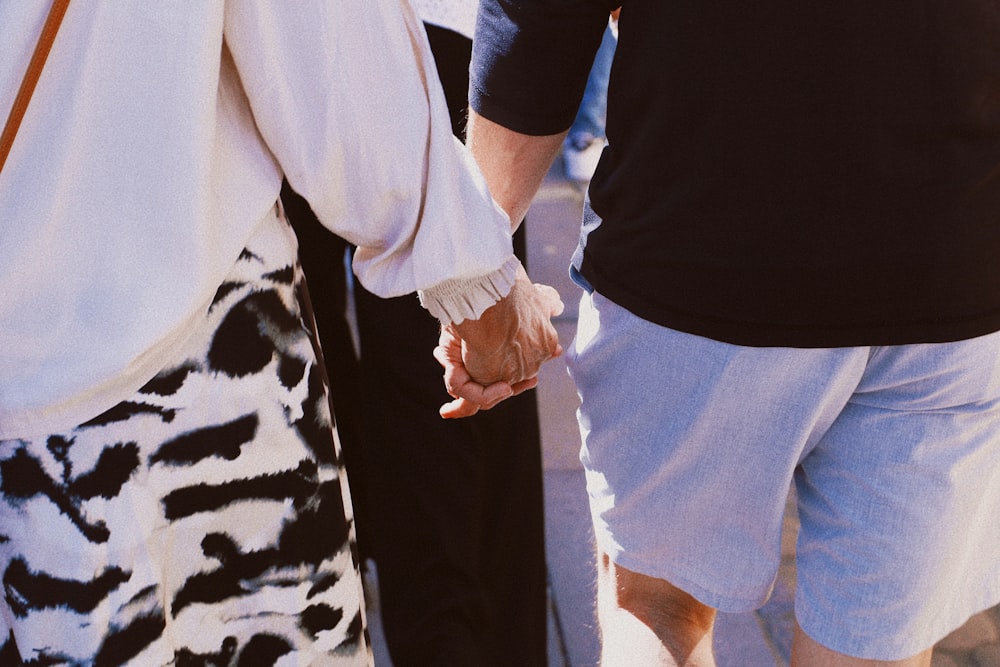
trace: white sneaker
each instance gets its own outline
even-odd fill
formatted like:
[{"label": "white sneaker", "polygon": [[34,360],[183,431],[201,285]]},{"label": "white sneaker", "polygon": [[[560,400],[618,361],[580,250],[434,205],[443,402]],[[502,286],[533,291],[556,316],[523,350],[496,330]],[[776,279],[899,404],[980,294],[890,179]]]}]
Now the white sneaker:
[{"label": "white sneaker", "polygon": [[580,182],[589,182],[593,176],[604,147],[604,138],[596,138],[589,134],[583,134],[573,137],[567,138],[563,148],[564,173],[568,179]]}]

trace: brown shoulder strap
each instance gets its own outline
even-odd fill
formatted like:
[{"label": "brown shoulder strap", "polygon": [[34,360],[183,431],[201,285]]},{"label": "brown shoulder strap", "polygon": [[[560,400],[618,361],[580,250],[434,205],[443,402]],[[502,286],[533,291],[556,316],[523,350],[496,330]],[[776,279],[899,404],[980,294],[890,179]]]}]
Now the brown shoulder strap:
[{"label": "brown shoulder strap", "polygon": [[0,136],[0,170],[1,172],[12,145],[16,134],[42,70],[70,0],[54,0],[16,97],[13,106]]}]

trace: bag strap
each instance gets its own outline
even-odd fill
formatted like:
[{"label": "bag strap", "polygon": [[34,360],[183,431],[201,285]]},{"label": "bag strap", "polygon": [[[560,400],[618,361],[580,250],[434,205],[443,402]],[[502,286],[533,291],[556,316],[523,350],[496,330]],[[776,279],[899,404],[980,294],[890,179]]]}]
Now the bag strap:
[{"label": "bag strap", "polygon": [[0,136],[0,172],[8,155],[43,68],[70,0],[54,0],[22,81],[12,108]]}]

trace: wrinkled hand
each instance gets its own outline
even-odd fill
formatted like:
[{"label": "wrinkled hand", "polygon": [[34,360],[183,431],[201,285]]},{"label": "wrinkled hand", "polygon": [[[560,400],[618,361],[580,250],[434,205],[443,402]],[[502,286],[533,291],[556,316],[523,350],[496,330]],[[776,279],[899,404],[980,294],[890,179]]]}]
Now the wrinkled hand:
[{"label": "wrinkled hand", "polygon": [[455,400],[443,406],[439,413],[446,418],[468,417],[482,409],[489,409],[505,399],[537,386],[537,372],[544,362],[563,353],[550,318],[562,313],[563,305],[556,291],[548,286],[532,283],[520,267],[517,277],[509,295],[490,308],[477,320],[468,320],[444,327],[434,355],[444,368],[444,378],[448,392]]}]

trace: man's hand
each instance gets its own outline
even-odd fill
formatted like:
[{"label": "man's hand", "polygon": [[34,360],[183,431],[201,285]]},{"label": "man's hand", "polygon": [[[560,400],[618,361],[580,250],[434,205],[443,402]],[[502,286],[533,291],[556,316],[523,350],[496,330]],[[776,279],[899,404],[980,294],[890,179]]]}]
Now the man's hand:
[{"label": "man's hand", "polygon": [[[555,330],[548,319],[562,312],[562,302],[553,288],[532,284],[521,268],[510,294],[485,312],[479,320],[462,322],[444,329],[435,356],[445,369],[445,382],[449,393],[455,400],[443,406],[439,412],[446,418],[465,417],[490,408],[507,398],[537,385],[537,372],[542,363],[562,353]],[[470,108],[468,123],[468,146],[488,184],[491,194],[508,215],[514,230],[523,218],[555,157],[561,149],[566,132],[545,136],[531,136],[512,131],[481,116]]]},{"label": "man's hand", "polygon": [[553,288],[544,285],[532,284],[523,269],[519,268],[515,283],[507,297],[485,311],[478,320],[467,320],[444,328],[434,355],[445,370],[445,382],[449,395],[457,399],[441,407],[441,415],[446,418],[468,417],[482,409],[489,409],[503,400],[537,385],[537,374],[542,363],[562,353],[557,334],[549,319],[563,312],[563,304]]}]

